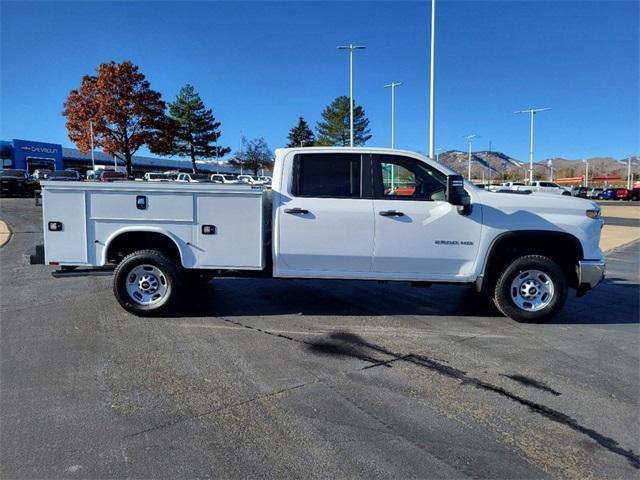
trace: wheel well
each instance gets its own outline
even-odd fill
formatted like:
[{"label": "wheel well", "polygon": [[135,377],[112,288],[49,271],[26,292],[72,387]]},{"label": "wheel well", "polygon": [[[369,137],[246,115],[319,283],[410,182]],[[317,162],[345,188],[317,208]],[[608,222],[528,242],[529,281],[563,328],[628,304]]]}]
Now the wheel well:
[{"label": "wheel well", "polygon": [[171,238],[164,234],[156,232],[141,232],[125,232],[119,235],[111,241],[108,247],[106,255],[107,262],[114,263],[118,263],[126,256],[135,251],[146,249],[151,249],[160,251],[180,265],[181,260],[180,251],[175,243]]},{"label": "wheel well", "polygon": [[566,274],[569,286],[575,288],[577,284],[576,263],[583,258],[583,252],[581,244],[577,238],[567,233],[559,232],[538,232],[525,231],[523,232],[511,232],[504,234],[497,238],[491,248],[485,267],[485,282],[493,283],[504,266],[518,256],[533,254],[543,255],[557,262]]}]

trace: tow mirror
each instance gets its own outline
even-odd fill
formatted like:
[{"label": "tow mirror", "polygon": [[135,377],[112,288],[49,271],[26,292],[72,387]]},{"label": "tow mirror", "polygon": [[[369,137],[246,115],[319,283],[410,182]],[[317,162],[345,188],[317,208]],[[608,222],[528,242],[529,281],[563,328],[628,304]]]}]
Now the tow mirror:
[{"label": "tow mirror", "polygon": [[450,175],[447,177],[446,196],[446,200],[452,205],[458,206],[459,213],[465,215],[469,214],[471,210],[471,199],[464,187],[464,178],[460,175]]}]

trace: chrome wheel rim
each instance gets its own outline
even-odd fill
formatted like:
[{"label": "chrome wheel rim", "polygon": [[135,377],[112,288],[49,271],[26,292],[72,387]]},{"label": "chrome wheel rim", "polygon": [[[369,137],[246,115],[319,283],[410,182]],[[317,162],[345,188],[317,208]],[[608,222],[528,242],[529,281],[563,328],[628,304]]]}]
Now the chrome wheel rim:
[{"label": "chrome wheel rim", "polygon": [[541,310],[548,306],[554,298],[554,285],[549,275],[539,270],[526,270],[519,273],[514,279],[511,284],[511,296],[512,300],[517,307],[523,310],[533,312]]},{"label": "chrome wheel rim", "polygon": [[169,289],[167,280],[163,272],[155,266],[148,264],[143,264],[135,267],[128,273],[126,283],[126,289],[128,294],[132,301],[139,305],[148,306],[156,304],[162,301],[166,296]]}]

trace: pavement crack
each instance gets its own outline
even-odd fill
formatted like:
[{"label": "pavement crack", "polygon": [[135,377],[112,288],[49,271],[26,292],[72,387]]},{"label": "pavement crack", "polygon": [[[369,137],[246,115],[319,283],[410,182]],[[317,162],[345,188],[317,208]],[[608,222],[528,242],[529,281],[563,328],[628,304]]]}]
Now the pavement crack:
[{"label": "pavement crack", "polygon": [[172,427],[176,425],[200,418],[219,413],[229,409],[234,408],[279,395],[307,386],[307,382],[290,387],[271,392],[267,394],[257,396],[238,402],[223,406],[203,412],[178,419],[141,430],[125,436],[124,438],[132,438],[144,434]]}]

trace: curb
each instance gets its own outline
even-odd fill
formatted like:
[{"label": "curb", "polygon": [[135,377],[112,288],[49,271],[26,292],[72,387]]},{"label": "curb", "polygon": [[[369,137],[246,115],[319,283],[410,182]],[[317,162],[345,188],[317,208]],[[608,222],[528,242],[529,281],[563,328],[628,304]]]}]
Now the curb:
[{"label": "curb", "polygon": [[10,228],[7,223],[1,220],[0,221],[0,248],[7,244],[11,237],[12,236],[12,232]]}]

